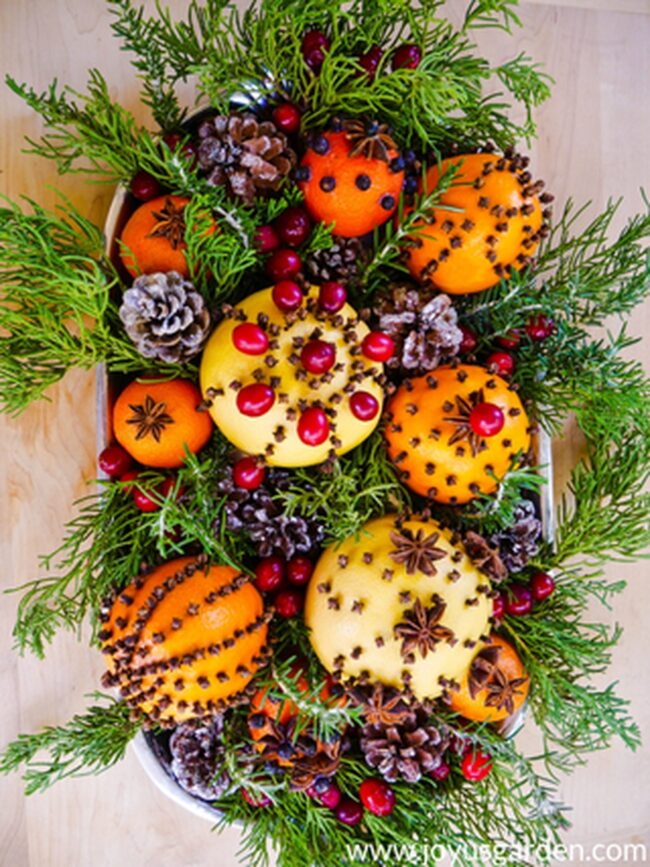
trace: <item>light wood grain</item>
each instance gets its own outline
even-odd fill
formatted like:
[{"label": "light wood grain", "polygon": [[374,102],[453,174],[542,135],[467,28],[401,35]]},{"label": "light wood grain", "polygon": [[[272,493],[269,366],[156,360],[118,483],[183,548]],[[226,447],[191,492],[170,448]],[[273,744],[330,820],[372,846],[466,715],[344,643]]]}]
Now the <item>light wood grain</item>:
[{"label": "light wood grain", "polygon": [[[539,1],[521,6],[525,29],[512,40],[493,32],[480,35],[486,51],[497,58],[523,51],[544,62],[556,80],[555,99],[539,111],[540,138],[533,151],[534,163],[562,204],[568,195],[601,208],[609,196],[625,196],[619,223],[641,205],[638,188],[650,181],[650,121],[646,99],[650,89],[650,18],[641,13],[649,11],[646,0],[587,0],[551,5]],[[114,867],[124,862],[142,867],[227,867],[236,863],[237,831],[211,837],[208,824],[181,811],[154,790],[130,754],[122,765],[100,777],[65,782],[44,795],[24,799],[17,779],[0,779],[0,866],[11,867]],[[37,568],[37,554],[57,546],[64,522],[72,516],[71,501],[83,494],[95,471],[94,386],[92,374],[74,373],[50,393],[52,401],[32,407],[18,420],[0,419],[3,446],[0,463],[5,495],[0,506],[0,543],[3,588],[33,577]],[[43,89],[53,77],[82,88],[88,67],[99,66],[109,78],[113,94],[129,107],[137,107],[137,81],[109,31],[109,16],[100,0],[32,0],[28,3],[0,2],[0,56],[2,69]],[[103,665],[94,653],[68,635],[57,638],[44,663],[12,654],[10,633],[17,601],[11,595],[1,600],[0,665],[3,699],[0,711],[0,741],[49,723],[61,722],[84,706],[84,694],[95,688]],[[635,757],[617,744],[611,751],[593,756],[588,765],[563,783],[562,794],[573,807],[570,840],[583,843],[643,841],[650,848],[650,758],[646,751]],[[101,221],[110,193],[69,176],[57,180],[50,166],[20,153],[22,135],[38,136],[39,120],[5,89],[0,89],[0,189],[10,197],[26,194],[49,206],[55,199],[48,185],[56,185],[95,220]],[[643,574],[648,569],[644,565],[610,568],[609,576],[630,578],[630,587],[605,620],[622,622],[627,629],[604,682],[617,679],[646,735],[650,727],[647,673]],[[564,480],[580,448],[580,439],[572,429],[554,448],[559,480]],[[632,328],[639,336],[650,334],[650,304],[634,316]],[[526,730],[521,744],[534,746],[534,732]],[[648,359],[648,342],[635,350],[636,357]],[[170,6],[181,13],[188,4],[175,0]],[[463,4],[451,3],[456,14]]]}]

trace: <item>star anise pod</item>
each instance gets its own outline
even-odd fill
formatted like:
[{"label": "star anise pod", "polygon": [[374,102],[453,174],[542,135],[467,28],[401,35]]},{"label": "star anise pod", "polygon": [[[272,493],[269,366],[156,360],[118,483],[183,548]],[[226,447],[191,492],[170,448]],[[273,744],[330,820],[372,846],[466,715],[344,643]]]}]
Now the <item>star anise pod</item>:
[{"label": "star anise pod", "polygon": [[390,554],[391,559],[397,563],[405,564],[407,574],[412,575],[418,570],[429,576],[435,575],[437,571],[434,562],[447,556],[447,551],[435,546],[440,534],[434,532],[425,537],[424,532],[420,527],[415,535],[411,529],[405,528],[398,531],[391,531],[390,538],[396,547]]},{"label": "star anise pod", "polygon": [[494,672],[491,680],[486,686],[488,694],[484,702],[486,707],[494,707],[498,710],[505,708],[509,716],[514,712],[514,700],[516,696],[521,694],[519,688],[527,682],[528,678],[524,677],[509,680],[503,670],[497,667]]},{"label": "star anise pod", "polygon": [[481,572],[487,575],[494,581],[498,583],[508,576],[508,572],[500,557],[498,548],[490,546],[486,539],[479,534],[473,531],[467,531],[463,538],[464,544],[467,554]]},{"label": "star anise pod", "polygon": [[393,687],[389,687],[379,683],[374,683],[370,693],[362,687],[355,687],[349,690],[349,695],[355,703],[362,705],[363,709],[364,724],[377,727],[390,726],[400,724],[411,717],[413,712],[411,708],[400,691]]},{"label": "star anise pod", "polygon": [[298,759],[291,768],[290,781],[291,789],[300,791],[304,791],[314,784],[317,778],[327,778],[333,776],[338,769],[340,764],[341,740],[339,739],[331,745],[327,745],[319,752],[315,756]]},{"label": "star anise pod", "polygon": [[403,614],[404,619],[394,627],[394,637],[402,639],[401,653],[404,658],[416,650],[425,659],[429,651],[435,651],[438,643],[445,641],[450,644],[457,643],[453,630],[439,623],[446,608],[446,603],[439,597],[433,596],[433,607],[425,608],[419,598],[411,609]]},{"label": "star anise pod", "polygon": [[185,206],[177,206],[171,197],[165,197],[164,207],[159,211],[152,213],[157,222],[153,229],[148,235],[149,238],[160,237],[164,237],[170,242],[172,249],[176,250],[184,240],[185,228],[186,228],[183,214]]},{"label": "star anise pod", "polygon": [[150,395],[146,395],[144,404],[129,404],[129,408],[133,411],[133,415],[126,420],[126,424],[137,425],[136,440],[141,440],[150,434],[158,444],[160,441],[161,435],[167,426],[174,423],[174,419],[166,412],[166,402],[157,403]]},{"label": "star anise pod", "polygon": [[475,699],[479,692],[486,687],[497,667],[499,654],[500,656],[501,647],[495,645],[486,647],[476,655],[471,665],[468,680],[468,687],[471,698]]},{"label": "star anise pod", "polygon": [[351,119],[344,122],[343,126],[347,139],[351,142],[352,146],[349,157],[355,157],[362,154],[369,159],[377,159],[389,163],[389,150],[397,150],[397,145],[390,134],[388,126],[374,121],[366,122],[356,119]]},{"label": "star anise pod", "polygon": [[485,402],[483,388],[471,393],[468,400],[459,395],[455,396],[457,415],[444,417],[444,421],[448,421],[455,425],[456,429],[449,439],[447,444],[452,445],[463,440],[467,440],[470,446],[473,457],[487,448],[486,440],[474,431],[470,422],[470,414],[477,405]]}]

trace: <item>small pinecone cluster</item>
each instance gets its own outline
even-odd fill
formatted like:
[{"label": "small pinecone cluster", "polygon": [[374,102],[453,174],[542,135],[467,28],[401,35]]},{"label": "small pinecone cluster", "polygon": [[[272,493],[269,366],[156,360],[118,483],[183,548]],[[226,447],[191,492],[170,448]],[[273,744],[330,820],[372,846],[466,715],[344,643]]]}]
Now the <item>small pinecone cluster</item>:
[{"label": "small pinecone cluster", "polygon": [[389,368],[415,374],[429,371],[458,355],[463,333],[457,324],[457,315],[448,296],[444,294],[431,295],[420,291],[409,284],[395,284],[387,295],[378,301],[373,311],[378,320],[379,329],[392,337],[396,347],[393,357],[386,363]]},{"label": "small pinecone cluster", "polygon": [[[218,492],[226,498],[223,507],[226,514],[226,524],[229,530],[244,532],[253,541],[258,557],[281,555],[288,559],[299,553],[308,554],[319,547],[324,537],[324,527],[315,517],[307,519],[297,515],[288,516],[274,499],[272,493],[288,489],[290,482],[290,473],[278,470],[268,470],[265,482],[255,490],[249,491],[235,485],[230,473],[218,482]],[[214,529],[219,532],[218,521]]]},{"label": "small pinecone cluster", "polygon": [[429,713],[423,705],[416,703],[407,704],[398,690],[375,684],[370,694],[360,695],[360,688],[355,688],[352,693],[353,700],[362,702],[366,724],[361,728],[360,747],[368,765],[377,771],[390,783],[402,778],[409,783],[417,783],[423,775],[436,770],[442,762],[444,754],[450,744],[450,737],[445,727],[432,724]]},{"label": "small pinecone cluster", "polygon": [[147,274],[136,278],[133,286],[124,292],[119,314],[127,334],[143,357],[156,359],[170,363],[183,363],[198,354],[206,341],[210,328],[210,315],[203,298],[195,289],[193,284],[174,271],[169,272]]},{"label": "small pinecone cluster", "polygon": [[345,238],[337,236],[332,236],[332,247],[315,251],[304,260],[304,269],[309,278],[318,284],[328,281],[337,281],[349,286],[354,284],[360,269],[367,257],[367,252],[361,241],[357,238]]},{"label": "small pinecone cluster", "polygon": [[261,122],[252,114],[233,113],[227,116],[221,115],[202,122],[198,131],[200,142],[198,152],[199,165],[206,174],[208,182],[215,186],[225,185],[229,192],[247,205],[252,205],[256,195],[277,189],[296,163],[296,154],[288,145],[286,136],[270,121]]},{"label": "small pinecone cluster", "polygon": [[171,771],[181,787],[192,795],[205,800],[212,801],[224,795],[230,786],[230,779],[227,773],[216,774],[215,770],[224,750],[221,738],[224,722],[221,714],[215,715],[209,725],[198,725],[191,723],[185,723],[178,726],[171,735],[169,746],[172,758]]},{"label": "small pinecone cluster", "polygon": [[539,540],[542,530],[542,523],[537,516],[534,504],[528,500],[522,500],[514,510],[514,523],[505,530],[493,535],[489,541],[498,546],[501,560],[508,571],[512,573],[518,572],[524,569],[530,560],[539,550]]}]

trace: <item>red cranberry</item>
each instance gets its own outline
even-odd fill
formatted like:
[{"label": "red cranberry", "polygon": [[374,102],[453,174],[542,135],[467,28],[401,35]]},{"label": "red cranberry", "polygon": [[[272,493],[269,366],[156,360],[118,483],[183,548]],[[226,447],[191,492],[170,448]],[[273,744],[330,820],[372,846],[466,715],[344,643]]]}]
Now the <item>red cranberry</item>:
[{"label": "red cranberry", "polygon": [[287,578],[290,583],[296,586],[304,586],[309,582],[314,570],[314,563],[308,558],[301,555],[297,555],[288,561],[287,566]]},{"label": "red cranberry", "polygon": [[396,49],[392,58],[392,66],[393,70],[402,68],[415,69],[420,64],[422,56],[420,48],[416,44],[408,43]]},{"label": "red cranberry", "polygon": [[280,104],[273,109],[272,114],[272,120],[278,129],[287,134],[292,134],[299,131],[301,122],[301,113],[299,108],[295,104],[288,102]]},{"label": "red cranberry", "polygon": [[255,585],[260,591],[267,592],[274,592],[281,588],[284,581],[286,570],[286,563],[283,557],[273,555],[261,559],[255,567]]},{"label": "red cranberry", "polygon": [[538,342],[542,341],[551,336],[555,328],[553,320],[541,314],[532,317],[525,326],[525,330],[528,335],[533,341]]},{"label": "red cranberry", "polygon": [[514,583],[507,588],[505,599],[505,609],[507,613],[512,616],[522,616],[530,613],[533,606],[533,599],[531,591],[525,585],[518,583]]},{"label": "red cranberry", "polygon": [[363,781],[359,790],[359,796],[363,806],[376,816],[387,816],[391,814],[395,806],[396,798],[394,790],[383,780],[375,778],[371,778]]},{"label": "red cranberry", "polygon": [[326,312],[333,314],[338,312],[345,304],[347,300],[347,291],[343,285],[337,282],[331,281],[326,281],[320,288],[318,298],[319,307]]},{"label": "red cranberry", "polygon": [[503,429],[505,422],[505,417],[503,411],[495,404],[487,402],[477,404],[471,411],[469,418],[470,426],[475,433],[482,437],[491,437],[496,435]]},{"label": "red cranberry", "polygon": [[492,761],[490,756],[484,753],[479,748],[471,748],[463,758],[461,762],[461,771],[466,780],[473,782],[477,782],[482,780],[489,774],[492,769]]},{"label": "red cranberry", "polygon": [[[182,144],[181,151],[181,155],[185,157],[190,164],[190,167],[194,167],[198,159],[198,154],[196,145],[190,141],[186,141]],[[163,141],[172,152],[177,151],[181,143],[186,138],[186,134],[176,133],[169,133],[163,136]]]},{"label": "red cranberry", "polygon": [[140,201],[145,202],[155,198],[161,194],[162,190],[160,183],[155,178],[145,171],[140,170],[133,177],[130,184],[130,190],[133,196]]},{"label": "red cranberry", "polygon": [[301,352],[300,358],[302,366],[310,373],[319,375],[328,372],[333,366],[336,359],[336,350],[333,344],[317,339],[308,341]]},{"label": "red cranberry", "polygon": [[330,41],[322,31],[314,30],[307,32],[302,39],[301,50],[305,61],[310,68],[315,71],[319,70],[330,47]]},{"label": "red cranberry", "polygon": [[505,335],[500,336],[496,338],[497,344],[504,349],[509,350],[516,348],[519,344],[521,340],[521,334],[516,330],[511,330]]},{"label": "red cranberry", "polygon": [[295,282],[291,280],[282,280],[273,287],[272,294],[273,303],[283,312],[290,312],[299,308],[303,301],[303,294],[299,285]]},{"label": "red cranberry", "polygon": [[246,789],[242,788],[241,791],[242,798],[251,806],[257,808],[268,808],[272,803],[271,799],[264,793],[257,793],[253,794],[248,792]]},{"label": "red cranberry", "polygon": [[335,811],[336,816],[339,821],[349,826],[356,826],[361,822],[363,815],[363,807],[360,803],[348,798],[343,798],[339,804]]},{"label": "red cranberry", "polygon": [[134,480],[138,477],[139,473],[134,470],[127,472],[120,475],[119,480],[123,485],[123,492],[127,495],[131,495],[133,491],[134,486],[127,483]]},{"label": "red cranberry", "polygon": [[237,324],[232,333],[232,341],[236,348],[241,352],[248,355],[258,355],[263,354],[268,350],[269,342],[268,336],[260,326],[249,322]]},{"label": "red cranberry", "polygon": [[302,261],[300,257],[294,250],[282,248],[272,253],[266,263],[266,273],[276,282],[290,279],[296,276],[300,272],[302,265]]},{"label": "red cranberry", "polygon": [[358,419],[362,421],[369,421],[376,417],[379,411],[379,402],[373,395],[368,392],[362,391],[357,391],[350,398],[350,408],[353,415]]},{"label": "red cranberry", "polygon": [[342,799],[342,794],[336,783],[328,780],[328,786],[322,791],[318,791],[317,798],[323,805],[331,810],[336,810]]},{"label": "red cranberry", "polygon": [[184,136],[180,133],[176,132],[171,132],[164,135],[162,139],[164,143],[172,152],[176,150],[182,140]]},{"label": "red cranberry", "polygon": [[549,597],[553,592],[555,588],[555,583],[553,579],[549,574],[542,572],[538,572],[531,577],[530,584],[530,589],[532,596],[535,601],[542,601]]},{"label": "red cranberry", "polygon": [[265,254],[269,253],[278,248],[280,244],[280,238],[274,226],[267,224],[257,228],[254,235],[253,242],[254,246],[260,253]]},{"label": "red cranberry", "polygon": [[302,593],[296,589],[280,590],[274,598],[273,602],[277,613],[282,617],[288,619],[296,616],[302,611],[304,604],[304,597]]},{"label": "red cranberry", "polygon": [[[133,501],[138,509],[143,512],[153,512],[159,510],[161,506],[158,495],[154,500],[152,496],[152,491],[146,492],[146,491],[134,486],[132,490],[132,495]],[[156,491],[155,494],[160,495],[160,491]]]},{"label": "red cranberry", "polygon": [[502,376],[509,376],[514,372],[515,362],[513,357],[510,353],[503,351],[495,351],[486,358],[486,366],[494,368],[495,372]]},{"label": "red cranberry", "polygon": [[370,332],[364,339],[362,343],[362,354],[373,361],[382,362],[387,361],[393,354],[395,346],[394,342],[390,336],[382,332]]},{"label": "red cranberry", "polygon": [[99,469],[109,477],[114,478],[121,476],[129,471],[133,464],[133,458],[120,445],[113,445],[104,449],[100,454],[98,458],[98,463]]},{"label": "red cranberry", "polygon": [[358,59],[359,64],[362,66],[370,80],[374,79],[380,62],[383,56],[383,50],[378,45],[374,45],[365,53],[361,55]]},{"label": "red cranberry", "polygon": [[462,336],[459,348],[459,353],[464,354],[473,352],[476,348],[478,341],[474,332],[466,326],[460,325],[460,329],[462,333]]},{"label": "red cranberry", "polygon": [[493,599],[493,608],[492,615],[495,619],[500,620],[502,619],[505,613],[506,609],[506,603],[505,598],[503,594],[499,593]]},{"label": "red cranberry", "polygon": [[165,479],[157,489],[157,491],[164,500],[169,496],[169,494],[175,491],[175,500],[179,500],[184,491],[183,485],[179,485],[176,490],[177,480],[175,476],[172,476]]},{"label": "red cranberry", "polygon": [[260,487],[264,480],[266,473],[264,466],[254,457],[244,457],[237,461],[233,467],[233,480],[237,486],[246,490],[254,490]]},{"label": "red cranberry", "polygon": [[251,417],[258,417],[268,412],[275,402],[275,391],[268,385],[260,383],[253,383],[240,389],[237,394],[236,403],[237,407],[242,414]]},{"label": "red cranberry", "polygon": [[447,779],[451,772],[451,768],[445,761],[441,761],[439,765],[431,771],[429,773],[432,778],[440,782],[442,782]]},{"label": "red cranberry", "polygon": [[302,413],[297,426],[298,435],[302,442],[309,446],[316,446],[320,445],[327,440],[330,431],[328,419],[323,409],[319,407],[310,407]]},{"label": "red cranberry", "polygon": [[298,206],[288,208],[278,216],[274,224],[278,232],[281,242],[290,247],[297,247],[304,243],[309,237],[311,230],[311,220],[305,209]]}]

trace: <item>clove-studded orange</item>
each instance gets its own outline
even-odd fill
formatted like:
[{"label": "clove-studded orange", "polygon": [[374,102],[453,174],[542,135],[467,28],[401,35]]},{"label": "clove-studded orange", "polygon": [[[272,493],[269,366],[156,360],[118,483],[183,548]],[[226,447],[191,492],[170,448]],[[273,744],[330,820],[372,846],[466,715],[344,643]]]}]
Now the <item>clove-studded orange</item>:
[{"label": "clove-studded orange", "polygon": [[546,207],[553,197],[543,192],[543,181],[533,181],[527,167],[528,159],[511,153],[502,156],[485,152],[453,157],[431,167],[427,174],[427,189],[433,191],[449,168],[458,167],[450,187],[441,195],[438,203],[424,220],[416,222],[406,250],[408,268],[417,280],[451,294],[468,294],[483,291],[528,264],[542,237],[548,230],[545,220],[551,213]]},{"label": "clove-studded orange", "polygon": [[127,271],[133,276],[158,272],[176,271],[186,278],[190,275],[185,255],[187,246],[184,240],[185,230],[184,210],[190,200],[185,197],[165,194],[139,206],[129,218],[120,236],[120,256]]},{"label": "clove-studded orange", "polygon": [[490,643],[478,651],[461,681],[459,689],[451,693],[451,708],[466,718],[475,721],[497,722],[507,718],[517,711],[526,700],[529,689],[529,679],[519,656],[513,646],[500,636],[493,634],[490,638]]},{"label": "clove-studded orange", "polygon": [[396,210],[404,178],[404,163],[387,127],[378,123],[354,119],[333,124],[333,129],[313,136],[296,174],[306,205],[314,219],[334,224],[334,234],[348,238],[360,237],[384,223]]},{"label": "clove-studded orange", "polygon": [[120,394],[113,408],[113,426],[116,439],[130,455],[145,466],[159,468],[173,468],[181,466],[185,459],[187,449],[191,454],[199,451],[208,443],[214,426],[208,412],[202,409],[200,392],[192,382],[182,379],[163,380],[155,381],[142,379],[132,381]]},{"label": "clove-studded orange", "polygon": [[207,566],[205,557],[184,557],[164,563],[148,574],[140,575],[102,609],[100,638],[108,665],[103,685],[119,689],[123,697],[145,723],[168,726],[190,719],[206,717],[234,702],[250,682],[254,673],[264,661],[268,616],[264,611],[262,598],[247,576],[226,565]]},{"label": "clove-studded orange", "polygon": [[466,503],[478,495],[493,493],[519,453],[527,453],[531,440],[530,422],[514,387],[498,376],[477,365],[441,366],[427,375],[403,381],[387,405],[385,434],[390,458],[397,468],[405,484],[417,493],[434,501],[453,505]]}]

